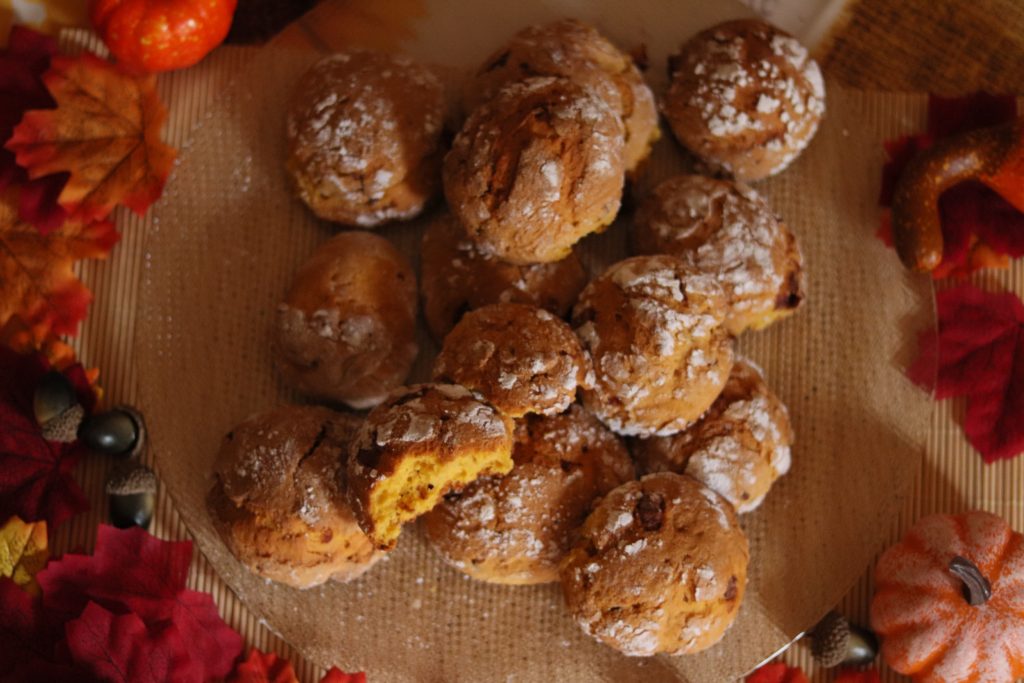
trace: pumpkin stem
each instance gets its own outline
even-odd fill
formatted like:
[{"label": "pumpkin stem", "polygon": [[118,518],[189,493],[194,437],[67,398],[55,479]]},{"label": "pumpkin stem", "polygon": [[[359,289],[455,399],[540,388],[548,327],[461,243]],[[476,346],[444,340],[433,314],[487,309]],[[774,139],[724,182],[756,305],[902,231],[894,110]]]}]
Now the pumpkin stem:
[{"label": "pumpkin stem", "polygon": [[956,556],[950,561],[949,571],[959,578],[963,583],[962,591],[965,599],[971,606],[979,606],[991,599],[991,586],[989,580],[984,576],[976,565],[962,556]]}]

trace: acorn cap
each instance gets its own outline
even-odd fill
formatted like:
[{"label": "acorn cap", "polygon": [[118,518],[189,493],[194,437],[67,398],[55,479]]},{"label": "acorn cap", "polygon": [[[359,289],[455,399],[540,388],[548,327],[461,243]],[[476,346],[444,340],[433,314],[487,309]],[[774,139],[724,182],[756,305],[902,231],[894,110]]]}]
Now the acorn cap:
[{"label": "acorn cap", "polygon": [[113,409],[122,411],[128,414],[134,423],[136,430],[136,440],[126,457],[133,460],[139,460],[145,452],[147,445],[147,431],[145,419],[141,413],[131,405],[123,404],[114,407]]},{"label": "acorn cap", "polygon": [[77,440],[78,429],[84,417],[84,408],[78,403],[70,406],[57,416],[52,418],[42,425],[41,432],[44,439],[51,442],[70,443]]},{"label": "acorn cap", "polygon": [[813,629],[811,640],[811,653],[818,664],[826,668],[832,668],[842,663],[846,657],[850,632],[850,625],[844,617],[835,611],[830,611]]},{"label": "acorn cap", "polygon": [[140,464],[134,464],[124,468],[117,468],[106,481],[106,493],[110,495],[129,495],[147,493],[155,493],[157,489],[157,479],[155,474],[150,468]]}]

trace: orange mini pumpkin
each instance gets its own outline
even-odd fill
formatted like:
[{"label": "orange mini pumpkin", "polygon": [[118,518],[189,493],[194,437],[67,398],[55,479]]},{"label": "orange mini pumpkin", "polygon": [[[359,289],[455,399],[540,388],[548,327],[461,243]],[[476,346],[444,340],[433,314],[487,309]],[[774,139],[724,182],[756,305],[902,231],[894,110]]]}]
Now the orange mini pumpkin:
[{"label": "orange mini pumpkin", "polygon": [[883,553],[875,570],[876,590],[871,607],[871,625],[882,639],[882,657],[892,668],[917,680],[932,683],[1009,683],[1024,675],[1024,535],[1014,532],[1004,519],[986,512],[974,511],[959,515],[931,515],[920,520],[900,542]]}]

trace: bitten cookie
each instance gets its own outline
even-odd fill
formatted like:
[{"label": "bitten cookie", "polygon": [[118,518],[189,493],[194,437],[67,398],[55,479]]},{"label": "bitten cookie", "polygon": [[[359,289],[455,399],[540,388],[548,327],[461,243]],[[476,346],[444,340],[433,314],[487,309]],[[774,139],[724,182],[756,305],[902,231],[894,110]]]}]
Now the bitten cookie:
[{"label": "bitten cookie", "polygon": [[604,497],[582,527],[581,538],[564,560],[560,570],[563,592],[570,612],[585,633],[629,656],[648,656],[660,653],[679,655],[699,652],[718,642],[735,619],[744,595],[749,555],[748,543],[731,505],[690,477],[662,472],[622,485]]},{"label": "bitten cookie", "polygon": [[630,173],[649,155],[652,144],[659,137],[658,118],[654,97],[632,59],[591,26],[575,19],[563,19],[546,24],[530,26],[520,31],[487,59],[466,87],[465,110],[471,111],[488,100],[507,84],[535,76],[552,76],[567,77],[592,90],[611,107],[625,124],[625,170]]},{"label": "bitten cookie", "polygon": [[215,482],[207,498],[207,508],[216,529],[231,552],[255,574],[298,588],[309,588],[329,580],[348,581],[366,572],[381,556],[357,524],[346,499],[344,472],[347,448],[362,419],[314,406],[284,406],[251,416],[226,434],[216,458],[213,473]]},{"label": "bitten cookie", "polygon": [[789,471],[791,460],[790,447],[793,441],[793,433],[786,407],[767,385],[760,370],[749,361],[740,358],[734,365],[728,382],[717,400],[695,426],[671,437],[658,437],[635,443],[634,452],[638,466],[645,473],[669,471],[690,475],[724,497],[741,513],[751,512],[760,505],[774,482]]},{"label": "bitten cookie", "polygon": [[564,259],[550,263],[526,265],[513,265],[481,251],[449,212],[443,212],[429,224],[423,235],[421,255],[421,272],[424,316],[434,338],[440,343],[464,313],[487,305],[503,302],[530,304],[544,309],[559,317],[565,316],[587,282],[587,273],[575,250]]},{"label": "bitten cookie", "polygon": [[596,499],[634,477],[633,463],[622,441],[577,404],[559,416],[531,416],[517,424],[513,459],[515,464],[509,475],[479,478],[460,492],[447,495],[443,502],[423,517],[422,525],[430,542],[447,563],[474,578],[492,583],[531,584],[558,581],[558,565]]},{"label": "bitten cookie", "polygon": [[351,447],[348,465],[348,496],[357,521],[379,548],[388,549],[396,544],[402,525],[432,509],[446,492],[459,490],[480,476],[507,473],[512,467],[513,422],[464,387],[447,384],[421,384],[400,389],[369,413]]},{"label": "bitten cookie", "polygon": [[274,336],[275,354],[282,377],[297,389],[319,399],[342,402],[356,409],[371,408],[407,378],[418,352],[415,336],[417,295],[414,272],[404,257],[385,238],[366,232],[342,232],[322,245],[296,272],[287,295],[278,308]]},{"label": "bitten cookie", "polygon": [[290,101],[286,125],[288,148],[286,166],[298,196],[321,218],[353,226],[372,227],[391,220],[412,218],[438,190],[445,94],[438,78],[426,68],[400,55],[351,50],[322,59],[301,77]]},{"label": "bitten cookie", "polygon": [[726,325],[732,334],[738,335],[747,329],[760,329],[794,312],[804,300],[805,290],[802,257],[795,235],[775,215],[765,200],[754,190],[743,184],[694,175],[680,175],[665,180],[639,203],[634,219],[633,243],[637,252],[643,254],[665,253],[680,257],[697,271],[713,276],[723,288],[729,310]]},{"label": "bitten cookie", "polygon": [[825,92],[821,72],[805,47],[785,32],[759,20],[745,19],[723,23],[701,32],[682,46],[681,52],[669,59],[670,84],[663,105],[663,110],[678,141],[705,162],[732,175],[740,181],[753,181],[778,173],[791,163],[813,138],[825,109]]},{"label": "bitten cookie", "polygon": [[443,163],[444,192],[451,210],[482,251],[514,264],[545,263],[567,258],[576,241],[611,224],[619,208],[624,180],[624,129],[621,120],[609,106],[595,94],[567,78],[537,77],[509,84],[469,116]]},{"label": "bitten cookie", "polygon": [[484,307],[466,314],[445,339],[433,369],[434,380],[460,384],[478,393],[491,404],[510,417],[517,418],[529,413],[552,415],[565,411],[576,399],[577,387],[589,387],[594,379],[590,359],[568,325],[545,310],[523,304],[501,303]]},{"label": "bitten cookie", "polygon": [[573,327],[594,361],[595,387],[583,391],[583,403],[609,427],[620,434],[638,436],[669,435],[688,427],[712,404],[726,382],[733,362],[733,342],[723,324],[726,313],[721,289],[710,276],[692,272],[681,259],[665,255],[632,257],[614,265],[585,288],[573,312]]}]

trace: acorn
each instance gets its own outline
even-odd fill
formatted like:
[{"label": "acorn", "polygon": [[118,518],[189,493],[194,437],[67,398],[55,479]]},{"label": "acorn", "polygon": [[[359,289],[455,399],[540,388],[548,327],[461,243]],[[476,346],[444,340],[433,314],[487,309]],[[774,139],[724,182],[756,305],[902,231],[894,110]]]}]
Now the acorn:
[{"label": "acorn", "polygon": [[41,426],[58,417],[77,404],[77,399],[74,387],[64,374],[55,370],[51,370],[42,376],[37,385],[33,397],[33,409],[36,420]]},{"label": "acorn", "polygon": [[78,432],[78,436],[90,449],[106,454],[126,458],[136,458],[143,452],[146,442],[146,428],[143,416],[131,406],[122,405],[105,412],[92,415],[83,422]]},{"label": "acorn", "polygon": [[830,611],[814,628],[811,634],[811,653],[818,664],[826,668],[831,668],[842,665],[856,666],[871,663],[878,655],[878,641],[875,635],[867,630],[849,623],[846,618],[834,611]]},{"label": "acorn", "polygon": [[77,440],[79,428],[84,416],[84,410],[82,406],[76,403],[65,410],[57,416],[50,419],[43,424],[41,432],[44,439],[48,441],[64,443],[70,443]]},{"label": "acorn", "polygon": [[147,529],[149,525],[154,511],[157,486],[156,476],[150,468],[140,464],[134,464],[116,469],[107,480],[105,489],[108,495],[110,522],[116,527],[122,529],[138,526]]}]

